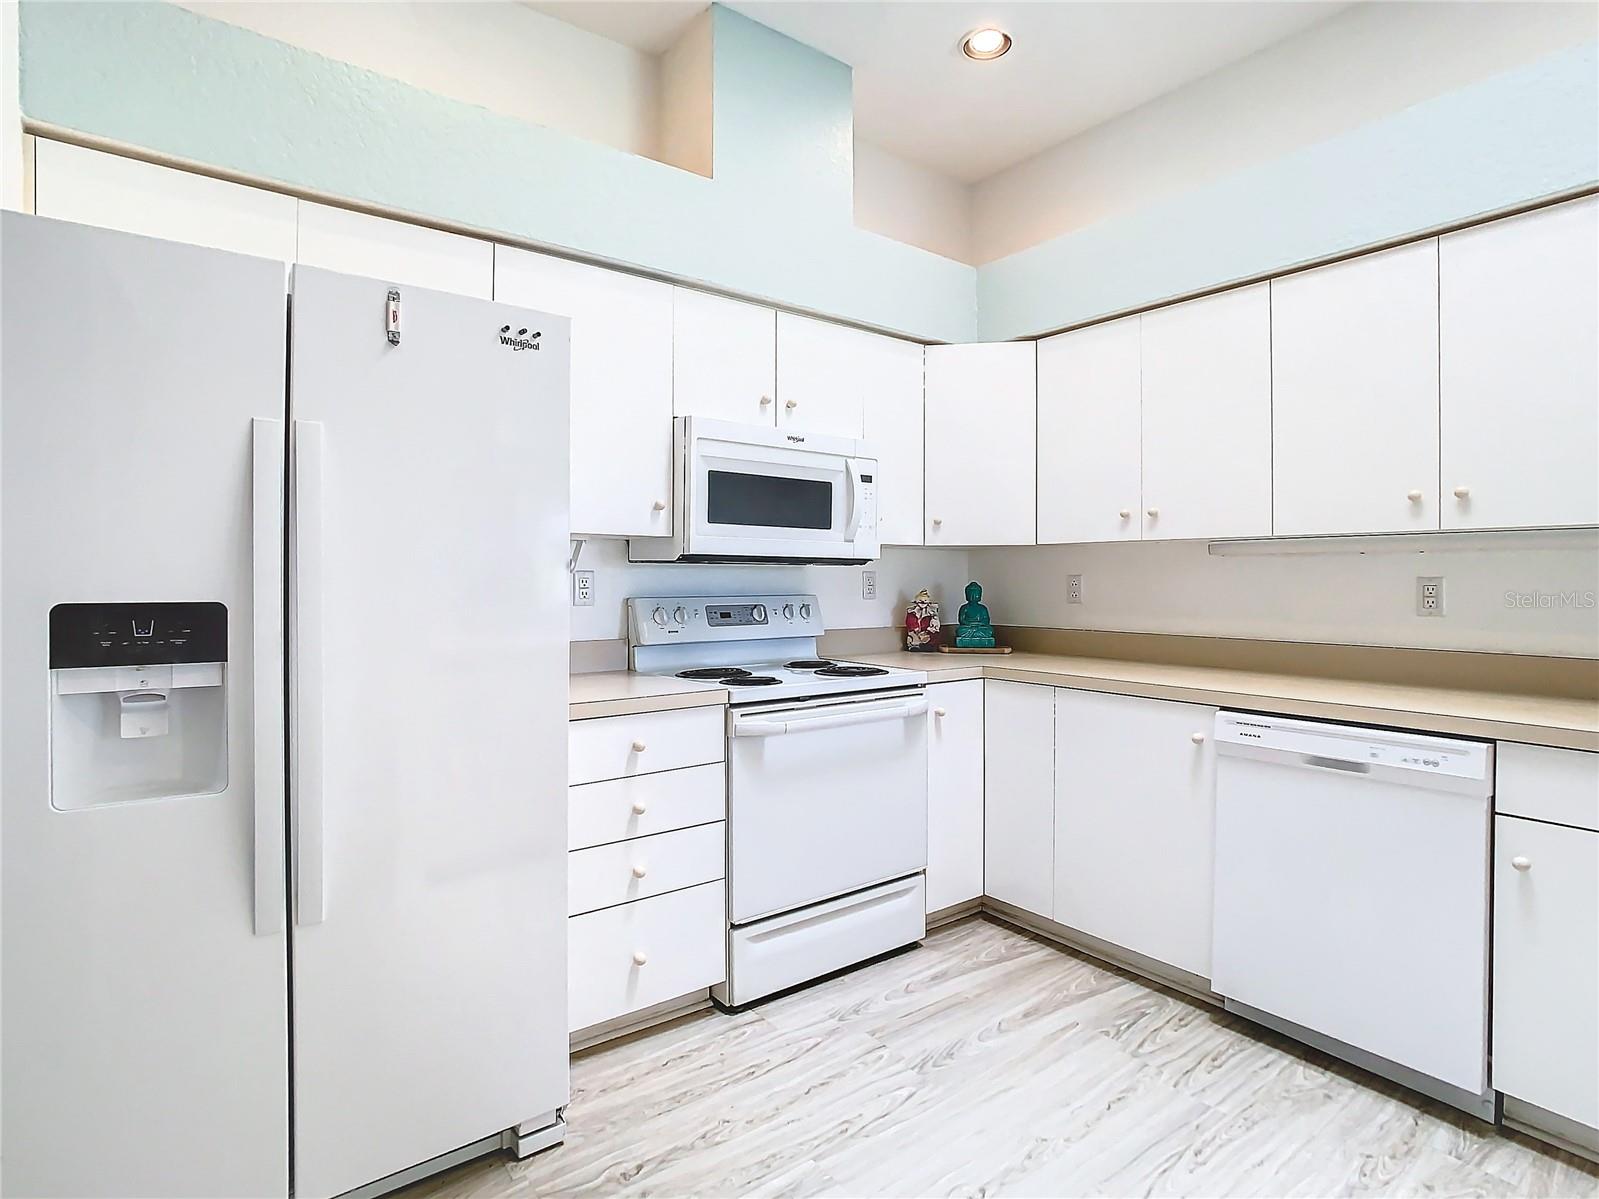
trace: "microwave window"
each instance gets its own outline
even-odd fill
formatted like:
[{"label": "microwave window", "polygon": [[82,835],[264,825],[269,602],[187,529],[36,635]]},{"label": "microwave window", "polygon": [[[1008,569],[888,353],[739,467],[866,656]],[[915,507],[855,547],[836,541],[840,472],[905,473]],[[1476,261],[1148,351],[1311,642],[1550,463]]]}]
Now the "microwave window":
[{"label": "microwave window", "polygon": [[828,530],[832,525],[832,483],[827,481],[725,471],[709,470],[707,489],[707,521],[712,524],[797,529]]}]

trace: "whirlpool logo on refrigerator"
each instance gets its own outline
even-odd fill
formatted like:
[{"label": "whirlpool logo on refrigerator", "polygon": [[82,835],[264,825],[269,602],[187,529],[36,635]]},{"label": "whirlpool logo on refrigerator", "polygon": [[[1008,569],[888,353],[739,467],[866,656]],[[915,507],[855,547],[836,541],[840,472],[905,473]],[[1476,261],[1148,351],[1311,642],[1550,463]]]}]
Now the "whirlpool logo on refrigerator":
[{"label": "whirlpool logo on refrigerator", "polygon": [[540,331],[530,331],[526,328],[519,329],[513,334],[509,325],[503,325],[499,331],[499,340],[502,345],[509,347],[514,351],[532,350],[537,352],[541,348],[539,340],[541,335]]}]

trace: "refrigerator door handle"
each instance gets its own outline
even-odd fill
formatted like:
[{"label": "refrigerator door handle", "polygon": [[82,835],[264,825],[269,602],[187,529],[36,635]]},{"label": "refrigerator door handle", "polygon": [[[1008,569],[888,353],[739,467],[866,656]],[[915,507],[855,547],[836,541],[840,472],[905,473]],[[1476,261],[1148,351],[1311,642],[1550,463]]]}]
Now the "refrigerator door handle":
[{"label": "refrigerator door handle", "polygon": [[322,593],[323,423],[296,419],[293,423],[292,602],[293,627],[291,631],[293,704],[291,733],[294,918],[297,927],[321,923],[325,917],[323,764]]},{"label": "refrigerator door handle", "polygon": [[252,419],[252,577],[253,795],[253,911],[255,936],[281,934],[284,926],[284,802],[285,798],[283,656],[284,486],[284,428],[282,420]]}]

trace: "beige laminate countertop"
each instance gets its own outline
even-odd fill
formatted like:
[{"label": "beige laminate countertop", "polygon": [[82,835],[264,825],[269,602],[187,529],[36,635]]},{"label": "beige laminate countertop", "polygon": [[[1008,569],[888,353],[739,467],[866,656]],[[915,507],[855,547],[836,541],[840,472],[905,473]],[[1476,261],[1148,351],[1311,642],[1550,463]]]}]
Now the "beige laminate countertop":
[{"label": "beige laminate countertop", "polygon": [[727,704],[729,693],[727,688],[703,682],[622,671],[571,674],[569,692],[569,721],[592,718]]},{"label": "beige laminate countertop", "polygon": [[1314,718],[1331,719],[1599,752],[1599,704],[1583,700],[1484,690],[1434,688],[1337,678],[1024,652],[1001,655],[961,655],[898,652],[850,654],[852,660],[927,672],[930,682],[985,678],[1054,685],[1103,692],[1178,700]]}]

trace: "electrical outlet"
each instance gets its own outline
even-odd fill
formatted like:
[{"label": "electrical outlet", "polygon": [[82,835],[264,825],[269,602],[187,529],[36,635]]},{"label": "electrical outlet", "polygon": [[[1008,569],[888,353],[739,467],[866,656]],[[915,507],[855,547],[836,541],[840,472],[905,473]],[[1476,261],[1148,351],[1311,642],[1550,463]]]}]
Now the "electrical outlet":
[{"label": "electrical outlet", "polygon": [[1068,574],[1067,604],[1083,604],[1083,577],[1080,573]]},{"label": "electrical outlet", "polygon": [[877,585],[876,570],[862,570],[861,577],[861,594],[863,600],[875,600],[877,596]]},{"label": "electrical outlet", "polygon": [[595,602],[594,594],[595,578],[595,572],[591,570],[574,570],[572,574],[572,603],[574,607],[594,606]]},{"label": "electrical outlet", "polygon": [[1425,617],[1441,617],[1446,614],[1445,593],[1445,581],[1443,576],[1417,576],[1416,607],[1417,615]]}]

